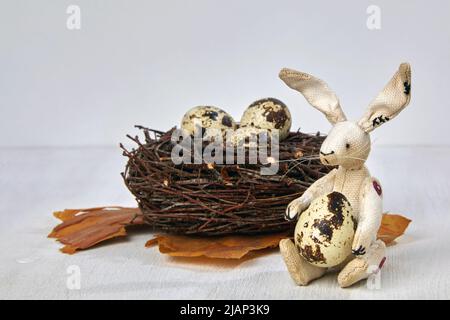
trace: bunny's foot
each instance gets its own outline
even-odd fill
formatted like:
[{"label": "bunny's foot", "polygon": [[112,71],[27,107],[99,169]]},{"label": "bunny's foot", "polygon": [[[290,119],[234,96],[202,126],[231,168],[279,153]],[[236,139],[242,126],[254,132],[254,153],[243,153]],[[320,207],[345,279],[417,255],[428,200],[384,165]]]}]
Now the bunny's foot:
[{"label": "bunny's foot", "polygon": [[371,275],[379,271],[383,265],[385,260],[385,251],[386,245],[380,240],[376,240],[370,247],[368,251],[365,255],[358,257],[350,261],[338,275],[338,281],[339,285],[343,288],[348,287],[362,280],[367,278]]},{"label": "bunny's foot", "polygon": [[288,270],[292,278],[296,284],[301,286],[305,286],[311,281],[320,277],[325,273],[327,269],[313,266],[301,257],[294,243],[289,239],[282,239],[279,244],[280,250]]}]

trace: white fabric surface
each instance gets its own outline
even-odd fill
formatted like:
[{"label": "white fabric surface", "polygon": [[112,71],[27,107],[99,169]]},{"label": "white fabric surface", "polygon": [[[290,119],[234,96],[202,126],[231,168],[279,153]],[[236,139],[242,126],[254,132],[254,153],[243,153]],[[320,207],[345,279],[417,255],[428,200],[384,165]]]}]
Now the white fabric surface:
[{"label": "white fabric surface", "polygon": [[[374,146],[368,165],[372,173],[380,179],[384,192],[384,209],[402,213],[414,220],[397,245],[387,249],[388,258],[382,271],[380,289],[371,290],[363,283],[348,289],[339,288],[335,275],[329,275],[312,283],[307,287],[297,287],[291,280],[277,251],[252,260],[219,262],[207,260],[176,259],[160,254],[156,248],[145,249],[144,244],[152,235],[144,231],[133,232],[127,240],[114,240],[105,245],[70,256],[58,252],[59,244],[46,236],[57,222],[50,213],[58,209],[110,205],[134,206],[134,200],[124,185],[119,174],[126,162],[118,148],[38,148],[20,149],[14,148],[0,149],[0,238],[0,299],[88,299],[93,298],[144,299],[367,299],[450,298],[450,213],[450,176],[449,172],[450,148],[414,148]],[[69,275],[66,269],[73,264],[79,266],[81,273],[81,289],[69,290],[66,284]]]}]

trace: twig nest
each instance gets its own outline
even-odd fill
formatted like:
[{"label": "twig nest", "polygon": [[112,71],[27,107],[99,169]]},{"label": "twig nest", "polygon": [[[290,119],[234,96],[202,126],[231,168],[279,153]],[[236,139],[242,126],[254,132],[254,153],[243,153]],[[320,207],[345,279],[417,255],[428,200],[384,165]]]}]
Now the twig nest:
[{"label": "twig nest", "polygon": [[[239,152],[238,148],[234,148],[232,163],[216,163],[212,165],[203,161],[199,163],[185,163],[177,164],[172,161],[171,155],[174,147],[172,136],[175,129],[165,132],[140,127],[143,132],[144,140],[134,136],[128,136],[135,144],[135,148],[128,150],[122,145],[123,151],[128,160],[122,176],[127,187],[135,197],[147,223],[159,231],[175,234],[213,236],[235,234],[247,235],[254,234],[288,232],[292,234],[296,222],[284,220],[284,215],[288,204],[301,195],[313,183],[334,168],[323,164],[317,159],[295,162],[289,161],[303,154],[307,157],[318,154],[325,137],[317,134],[310,135],[299,132],[292,132],[287,139],[279,143],[279,170],[273,175],[265,175],[262,170],[272,161],[271,157],[261,159],[254,164],[250,163],[250,152],[246,152],[246,161],[238,164]],[[210,144],[204,144],[203,152]]]},{"label": "twig nest", "polygon": [[253,127],[261,129],[271,130],[275,129],[279,130],[279,136],[280,140],[285,139],[288,135],[292,124],[292,120],[290,112],[286,105],[280,100],[273,98],[264,98],[254,102],[247,108],[242,117],[240,123],[240,127]]},{"label": "twig nest", "polygon": [[201,133],[204,138],[209,138],[217,136],[218,131],[223,137],[227,130],[236,130],[236,124],[233,118],[226,112],[218,107],[210,106],[197,106],[186,112],[182,119],[181,127],[187,134],[194,135],[197,126],[202,131]]},{"label": "twig nest", "polygon": [[302,213],[297,223],[295,230],[295,243],[301,255],[311,264],[322,267],[332,267],[337,265],[344,261],[351,253],[352,243],[356,227],[356,222],[353,217],[352,207],[344,195],[338,192],[333,192],[329,194],[314,200],[306,211]]}]

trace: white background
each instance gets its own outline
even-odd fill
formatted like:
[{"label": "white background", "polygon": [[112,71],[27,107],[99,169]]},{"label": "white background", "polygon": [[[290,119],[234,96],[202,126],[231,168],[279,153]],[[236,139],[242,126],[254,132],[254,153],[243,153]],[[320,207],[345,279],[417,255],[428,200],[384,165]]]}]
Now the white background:
[{"label": "white background", "polygon": [[[337,93],[349,118],[356,119],[389,79],[402,61],[409,61],[413,67],[412,103],[399,118],[373,132],[378,145],[449,145],[450,139],[446,132],[450,108],[448,99],[450,66],[450,1],[260,1],[170,0],[162,1],[22,0],[0,0],[0,146],[81,146],[118,145],[127,133],[136,133],[132,125],[139,124],[164,130],[178,124],[184,112],[191,107],[202,104],[216,105],[228,111],[238,121],[247,105],[260,97],[273,96],[285,101],[294,116],[293,127],[307,132],[328,131],[329,126],[321,114],[310,107],[300,95],[286,87],[277,77],[279,69],[286,66],[308,72],[326,80]],[[70,31],[66,27],[66,9],[71,3],[81,7],[81,30]],[[368,30],[366,8],[373,3],[381,8],[381,30]]]}]

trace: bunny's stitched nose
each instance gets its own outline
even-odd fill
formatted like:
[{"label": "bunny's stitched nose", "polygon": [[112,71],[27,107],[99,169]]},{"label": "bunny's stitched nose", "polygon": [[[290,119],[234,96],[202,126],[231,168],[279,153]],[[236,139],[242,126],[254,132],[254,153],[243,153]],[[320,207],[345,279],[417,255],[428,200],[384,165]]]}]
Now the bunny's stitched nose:
[{"label": "bunny's stitched nose", "polygon": [[326,153],[325,153],[321,151],[320,152],[320,159],[322,163],[326,165],[330,165],[330,159],[327,159],[327,157],[332,155],[336,153],[333,151]]},{"label": "bunny's stitched nose", "polygon": [[320,154],[324,156],[326,156],[334,154],[334,151],[328,152],[330,153],[325,153],[321,151],[320,150]]}]

